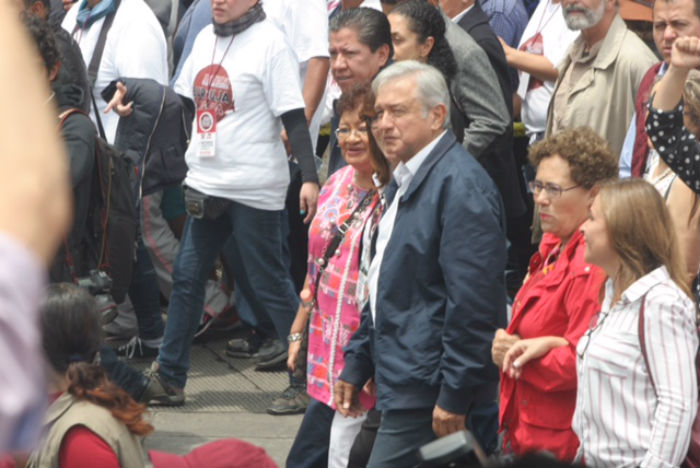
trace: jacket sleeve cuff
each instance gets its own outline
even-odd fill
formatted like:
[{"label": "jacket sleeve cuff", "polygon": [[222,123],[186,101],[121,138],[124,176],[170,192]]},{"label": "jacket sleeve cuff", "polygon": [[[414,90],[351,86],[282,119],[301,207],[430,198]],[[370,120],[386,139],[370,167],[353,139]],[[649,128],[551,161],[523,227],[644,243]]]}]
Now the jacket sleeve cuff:
[{"label": "jacket sleeve cuff", "polygon": [[475,389],[464,389],[456,390],[443,383],[440,390],[436,404],[441,408],[455,414],[462,414],[467,415],[472,406],[476,403],[480,403],[488,401],[495,401],[497,393],[497,383],[488,383]]},{"label": "jacket sleeve cuff", "polygon": [[374,369],[372,363],[355,355],[345,355],[345,364],[343,370],[340,375],[339,379],[352,384],[361,389],[365,384],[374,374]]}]

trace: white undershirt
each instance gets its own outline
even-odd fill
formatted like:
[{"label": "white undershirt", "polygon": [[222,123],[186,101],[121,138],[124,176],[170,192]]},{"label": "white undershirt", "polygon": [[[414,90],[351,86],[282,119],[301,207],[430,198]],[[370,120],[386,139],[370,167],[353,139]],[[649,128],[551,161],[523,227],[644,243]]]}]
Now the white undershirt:
[{"label": "white undershirt", "polygon": [[370,309],[373,323],[376,323],[376,301],[379,275],[384,253],[392,234],[397,214],[399,201],[408,189],[411,181],[424,161],[444,135],[444,130],[440,135],[433,140],[405,163],[401,162],[397,165],[393,172],[393,176],[399,188],[393,199],[391,204],[381,219],[378,225],[377,230],[376,252],[371,262],[368,274],[368,279],[370,299]]},{"label": "white undershirt", "polygon": [[454,23],[458,23],[463,17],[465,15],[473,8],[474,4],[473,2],[470,6],[455,16],[451,18]]}]

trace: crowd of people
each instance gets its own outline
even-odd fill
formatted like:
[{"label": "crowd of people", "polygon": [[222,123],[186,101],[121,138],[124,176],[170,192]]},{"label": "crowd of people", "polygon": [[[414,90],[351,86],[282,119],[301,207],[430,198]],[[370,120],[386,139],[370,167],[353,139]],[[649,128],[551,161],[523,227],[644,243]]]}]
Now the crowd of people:
[{"label": "crowd of people", "polygon": [[[9,109],[0,126],[0,244],[0,347],[8,358],[0,374],[0,446],[0,466],[125,467],[148,466],[276,466],[261,448],[230,438],[206,444],[183,456],[142,449],[141,439],[153,431],[147,417],[147,405],[185,406],[192,340],[215,326],[238,319],[240,331],[224,347],[230,357],[255,360],[256,370],[286,369],[290,385],[267,409],[272,415],[304,413],[285,463],[288,467],[403,467],[421,464],[420,447],[466,429],[480,452],[499,464],[542,453],[559,463],[601,467],[700,467],[699,348],[700,250],[700,0],[142,0],[18,0],[0,7],[0,36],[9,46],[0,51],[0,92]],[[102,335],[119,334],[120,319],[136,322],[119,346],[107,344]],[[129,364],[136,357],[153,361],[144,373]]]}]

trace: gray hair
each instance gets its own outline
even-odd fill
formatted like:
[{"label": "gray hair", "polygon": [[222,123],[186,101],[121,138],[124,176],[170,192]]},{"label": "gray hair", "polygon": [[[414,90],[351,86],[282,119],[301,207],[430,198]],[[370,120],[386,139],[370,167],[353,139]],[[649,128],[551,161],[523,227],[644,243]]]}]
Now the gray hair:
[{"label": "gray hair", "polygon": [[372,89],[375,96],[381,87],[390,82],[402,78],[413,77],[415,81],[418,93],[418,97],[421,102],[425,117],[436,105],[443,104],[446,108],[447,112],[443,126],[444,130],[450,127],[450,106],[451,102],[450,93],[445,78],[439,70],[432,66],[413,60],[406,60],[393,63],[381,71],[375,78],[372,83]]}]

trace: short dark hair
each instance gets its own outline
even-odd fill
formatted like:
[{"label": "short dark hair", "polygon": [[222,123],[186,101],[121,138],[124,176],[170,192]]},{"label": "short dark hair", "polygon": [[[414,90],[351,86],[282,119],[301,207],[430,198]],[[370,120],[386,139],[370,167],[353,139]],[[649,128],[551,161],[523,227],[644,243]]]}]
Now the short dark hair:
[{"label": "short dark hair", "polygon": [[33,15],[27,14],[23,14],[22,19],[35,43],[38,50],[42,57],[47,73],[50,73],[61,60],[61,56],[57,46],[55,36],[51,28],[47,22]]},{"label": "short dark hair", "polygon": [[373,52],[383,45],[388,45],[389,49],[389,61],[393,55],[393,47],[391,37],[391,29],[387,17],[381,12],[371,8],[363,7],[343,10],[332,18],[329,25],[329,32],[337,32],[342,29],[347,28],[354,30],[357,34],[361,43],[365,44]]},{"label": "short dark hair", "polygon": [[[695,8],[694,10],[697,17],[700,18],[700,0],[694,0]],[[675,0],[653,0],[652,3],[652,9],[656,1],[663,1],[669,3],[673,2]]]},{"label": "short dark hair", "polygon": [[51,11],[51,9],[50,0],[24,0],[25,10],[29,9],[33,4],[37,2],[41,2],[45,10],[47,15],[49,15]]}]

